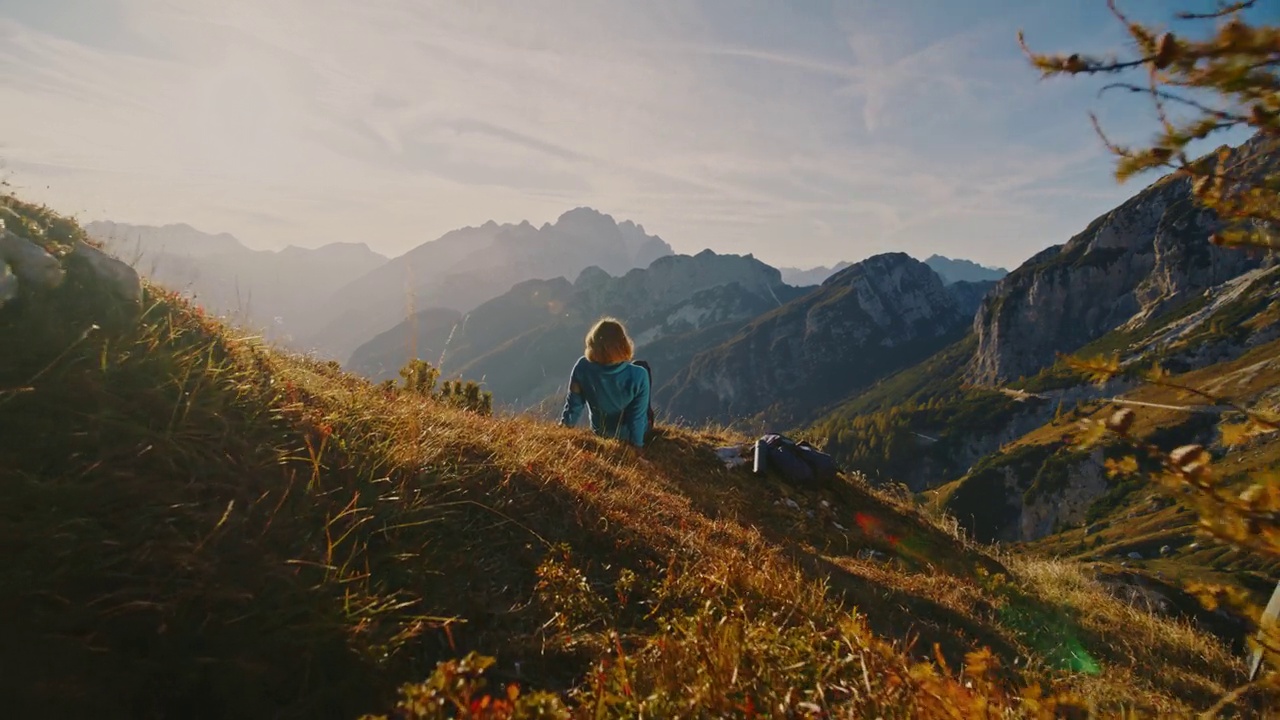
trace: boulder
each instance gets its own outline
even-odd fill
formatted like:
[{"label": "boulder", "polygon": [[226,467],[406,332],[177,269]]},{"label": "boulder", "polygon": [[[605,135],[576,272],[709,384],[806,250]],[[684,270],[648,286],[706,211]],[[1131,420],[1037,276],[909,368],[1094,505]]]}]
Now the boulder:
[{"label": "boulder", "polygon": [[113,294],[123,300],[136,303],[141,302],[142,290],[140,277],[134,269],[126,263],[101,251],[94,247],[77,240],[69,257],[69,262],[79,262],[84,264],[94,278],[100,281]]},{"label": "boulder", "polygon": [[66,273],[57,259],[38,245],[7,230],[0,224],[0,262],[8,266],[20,286],[30,289],[52,289],[61,285]]}]

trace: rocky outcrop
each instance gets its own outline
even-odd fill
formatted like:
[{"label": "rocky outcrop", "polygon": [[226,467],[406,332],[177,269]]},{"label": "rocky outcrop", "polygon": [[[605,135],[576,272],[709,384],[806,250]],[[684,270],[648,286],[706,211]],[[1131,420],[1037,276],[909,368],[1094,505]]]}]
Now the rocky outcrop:
[{"label": "rocky outcrop", "polygon": [[1023,503],[1017,529],[1017,539],[1025,541],[1039,539],[1056,531],[1061,527],[1081,525],[1085,521],[1089,508],[1112,486],[1105,472],[1103,453],[1100,449],[1075,460],[1063,469],[1064,479],[1057,487],[1034,488],[1040,492],[1029,491],[1023,497]]},{"label": "rocky outcrop", "polygon": [[898,252],[871,257],[832,276],[819,288],[758,318],[729,342],[698,355],[658,396],[667,412],[694,424],[708,420],[727,421],[760,415],[777,424],[795,423],[811,417],[820,409],[892,371],[910,365],[954,340],[967,322],[954,297],[947,292],[938,276],[922,263]]},{"label": "rocky outcrop", "polygon": [[7,230],[2,219],[0,221],[0,263],[6,270],[3,281],[0,281],[0,296],[9,301],[25,290],[45,290],[57,288],[63,281],[66,273],[59,260],[40,246]]},{"label": "rocky outcrop", "polygon": [[136,309],[142,298],[142,284],[139,275],[127,264],[78,238],[72,240],[70,248],[58,243],[50,243],[49,247],[62,256],[56,256],[39,243],[17,235],[6,228],[4,221],[0,219],[0,308],[22,297],[33,297],[62,287],[70,277],[73,284],[92,287],[95,292],[100,292],[115,306]]},{"label": "rocky outcrop", "polygon": [[116,298],[131,303],[140,303],[142,298],[141,280],[136,270],[124,262],[82,241],[76,241],[67,259],[70,264],[83,263],[90,274],[98,279],[106,290]]},{"label": "rocky outcrop", "polygon": [[[1094,220],[1084,231],[1067,242],[1039,253],[999,282],[983,302],[973,322],[979,345],[966,376],[973,383],[992,384],[1029,375],[1052,363],[1058,353],[1072,352],[1117,327],[1140,325],[1173,304],[1258,266],[1264,259],[1241,251],[1213,246],[1208,239],[1221,225],[1213,213],[1194,202],[1189,179],[1170,176],[1159,180],[1117,208]],[[1236,152],[1243,153],[1262,152],[1252,140]]]}]

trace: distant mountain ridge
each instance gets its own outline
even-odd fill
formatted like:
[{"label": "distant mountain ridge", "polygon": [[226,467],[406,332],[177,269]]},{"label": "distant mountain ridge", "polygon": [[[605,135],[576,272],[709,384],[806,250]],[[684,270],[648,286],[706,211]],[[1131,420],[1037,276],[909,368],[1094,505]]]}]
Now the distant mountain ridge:
[{"label": "distant mountain ridge", "polygon": [[789,267],[779,268],[783,281],[790,285],[799,287],[819,285],[834,274],[850,266],[852,263],[848,261],[841,261],[830,267],[820,266],[808,269]]},{"label": "distant mountain ridge", "polygon": [[[955,259],[933,254],[923,262],[936,272],[947,286],[960,281],[975,282],[998,281],[1009,272],[1003,268],[984,266],[969,260]],[[820,266],[808,269],[789,267],[780,268],[783,281],[791,285],[798,286],[820,285],[830,277],[853,264],[847,261],[842,261],[830,267]]]},{"label": "distant mountain ridge", "polygon": [[185,224],[146,226],[100,221],[86,224],[86,233],[155,282],[195,298],[200,305],[264,333],[269,339],[300,349],[295,337],[300,328],[306,327],[316,306],[352,273],[364,273],[388,261],[363,243],[341,242],[310,249],[290,246],[278,251],[252,250],[228,233],[208,234]]},{"label": "distant mountain ridge", "polygon": [[324,355],[346,359],[359,345],[404,321],[407,308],[449,308],[465,313],[522,282],[539,278],[574,277],[592,265],[616,276],[635,268],[647,267],[656,259],[673,254],[669,244],[630,221],[617,222],[610,216],[590,208],[576,208],[561,215],[556,222],[534,227],[530,222],[500,225],[491,221],[477,227],[465,227],[423,244],[365,274],[353,274],[315,312],[314,321],[303,336],[304,343]]},{"label": "distant mountain ridge", "polygon": [[998,281],[1010,272],[1004,268],[984,266],[966,259],[954,259],[935,254],[924,260],[925,264],[939,274],[945,284],[949,285],[958,282],[975,282]]}]

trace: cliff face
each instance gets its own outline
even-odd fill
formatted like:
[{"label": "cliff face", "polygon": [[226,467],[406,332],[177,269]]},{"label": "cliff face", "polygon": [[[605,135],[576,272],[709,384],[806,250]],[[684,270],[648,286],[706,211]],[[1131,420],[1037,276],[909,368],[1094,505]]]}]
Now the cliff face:
[{"label": "cliff face", "polygon": [[871,257],[832,276],[821,287],[757,319],[728,342],[700,354],[658,394],[666,413],[695,423],[710,420],[725,421],[767,413],[771,423],[795,422],[892,370],[903,367],[942,347],[967,321],[955,296],[948,292],[937,275],[924,264],[900,252]]},{"label": "cliff face", "polygon": [[[1045,250],[1002,279],[982,303],[973,321],[979,347],[965,375],[972,383],[991,384],[1030,375],[1053,362],[1057,354],[1070,352],[1119,327],[1138,327],[1171,305],[1259,266],[1264,260],[1244,252],[1212,246],[1208,237],[1222,226],[1213,213],[1194,202],[1189,179],[1169,176],[1153,184],[1117,208],[1100,217],[1064,245]],[[1252,141],[1235,152],[1255,157],[1264,153],[1262,146]]]}]

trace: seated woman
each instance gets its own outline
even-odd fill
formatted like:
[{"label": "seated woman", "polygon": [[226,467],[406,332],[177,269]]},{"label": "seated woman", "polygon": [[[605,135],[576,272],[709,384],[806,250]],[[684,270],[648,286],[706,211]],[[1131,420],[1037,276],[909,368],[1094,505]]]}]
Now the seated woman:
[{"label": "seated woman", "polygon": [[585,354],[574,365],[561,421],[563,426],[572,427],[579,421],[584,405],[588,408],[591,425],[598,435],[621,439],[642,448],[649,422],[650,378],[647,369],[632,363],[633,344],[621,323],[611,318],[603,318],[590,330],[585,339]]}]

